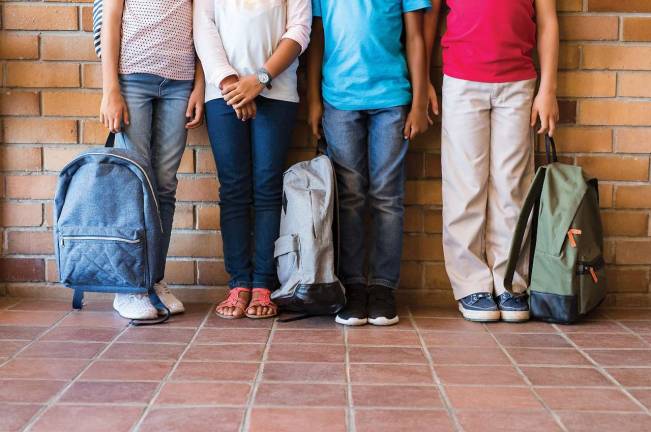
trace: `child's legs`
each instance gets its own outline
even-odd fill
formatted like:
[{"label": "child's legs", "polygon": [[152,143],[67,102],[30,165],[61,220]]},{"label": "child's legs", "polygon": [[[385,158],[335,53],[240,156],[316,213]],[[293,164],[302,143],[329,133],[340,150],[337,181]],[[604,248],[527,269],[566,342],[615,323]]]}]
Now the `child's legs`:
[{"label": "child's legs", "polygon": [[161,261],[159,265],[160,277],[163,278],[166,259],[169,246],[175,208],[177,183],[177,173],[186,144],[187,134],[185,114],[190,94],[192,90],[193,81],[166,80],[159,85],[159,96],[154,102],[151,149],[151,163],[156,179],[161,221],[163,226],[163,241],[161,245]]},{"label": "child's legs", "polygon": [[368,118],[364,112],[338,110],[326,103],[322,122],[327,143],[327,152],[334,164],[337,180],[339,203],[340,246],[340,274],[341,280],[345,285],[354,284],[367,284],[367,279],[364,274],[365,244],[365,235],[366,227],[364,219],[366,207],[366,197],[368,190]]},{"label": "child's legs", "polygon": [[[486,247],[487,262],[492,269],[495,292],[498,296],[505,291],[503,281],[513,234],[520,210],[532,180],[534,169],[533,135],[530,125],[530,116],[535,84],[535,80],[527,80],[499,85],[494,98],[491,116],[490,177],[488,192]],[[525,246],[522,258],[514,276],[513,287],[516,292],[524,292],[527,286],[526,277],[528,265],[528,247]]]},{"label": "child's legs", "polygon": [[282,193],[283,173],[294,126],[298,104],[290,102],[259,97],[256,101],[257,105],[257,113],[255,119],[251,120],[251,129],[253,172],[253,204],[255,212],[254,251],[254,267],[251,286],[272,289],[277,286],[277,279],[274,258],[274,244],[279,234],[280,217],[282,201]]},{"label": "child's legs", "polygon": [[373,232],[369,260],[369,284],[396,288],[399,280],[402,248],[404,205],[404,164],[409,142],[403,138],[403,131],[408,109],[405,105],[386,109],[369,111],[369,122],[368,156],[369,164],[369,206],[373,221]]},{"label": "child's legs", "polygon": [[243,122],[237,118],[234,110],[221,99],[215,99],[206,103],[206,114],[208,131],[220,182],[220,216],[225,266],[231,278],[228,287],[251,287],[251,275],[252,271],[250,242],[251,224],[250,217],[252,201],[251,151],[250,130],[249,122]]},{"label": "child's legs", "polygon": [[129,125],[123,124],[121,133],[117,134],[115,144],[116,148],[124,148],[136,151],[149,161],[151,154],[151,145],[154,101],[158,95],[158,87],[162,78],[147,74],[130,74],[126,75],[121,75],[119,79],[121,91],[127,105],[130,121]]},{"label": "child's legs", "polygon": [[487,197],[487,185],[489,177],[489,153],[491,126],[490,121],[490,99],[493,85],[462,80],[445,76],[443,85],[442,118],[442,150],[443,218],[443,245],[447,272],[457,300],[474,293],[493,291],[492,273],[486,262],[484,246]]}]

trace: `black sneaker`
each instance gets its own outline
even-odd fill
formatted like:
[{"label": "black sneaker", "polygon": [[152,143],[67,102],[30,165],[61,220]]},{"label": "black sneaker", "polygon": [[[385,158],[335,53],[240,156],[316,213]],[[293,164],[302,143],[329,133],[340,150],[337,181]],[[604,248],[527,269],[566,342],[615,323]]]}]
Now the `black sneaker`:
[{"label": "black sneaker", "polygon": [[463,298],[458,301],[459,309],[466,320],[478,322],[490,322],[499,321],[501,314],[491,294],[483,292],[469,295]]},{"label": "black sneaker", "polygon": [[399,322],[399,318],[397,312],[394,289],[383,286],[371,286],[369,290],[368,303],[368,322],[371,324],[381,326],[386,326],[393,325]]},{"label": "black sneaker", "polygon": [[501,313],[501,320],[508,322],[524,322],[529,320],[530,316],[530,311],[528,301],[528,296],[525,294],[513,295],[507,291],[497,297],[497,305]]},{"label": "black sneaker", "polygon": [[338,312],[338,313],[334,321],[340,324],[352,326],[359,326],[367,324],[367,287],[362,284],[352,284],[346,287],[346,304],[344,308]]}]

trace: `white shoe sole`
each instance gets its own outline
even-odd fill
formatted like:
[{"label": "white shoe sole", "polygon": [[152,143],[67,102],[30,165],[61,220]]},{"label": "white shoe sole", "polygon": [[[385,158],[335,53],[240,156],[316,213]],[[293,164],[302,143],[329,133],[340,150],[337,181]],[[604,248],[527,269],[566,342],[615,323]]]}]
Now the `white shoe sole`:
[{"label": "white shoe sole", "polygon": [[347,319],[342,318],[337,315],[335,319],[335,322],[339,324],[350,326],[361,326],[367,324],[368,320],[367,318],[356,318],[352,317]]},{"label": "white shoe sole", "polygon": [[481,311],[467,310],[459,303],[458,307],[463,316],[467,320],[477,322],[492,322],[499,321],[501,317],[501,314],[499,310],[491,311]]},{"label": "white shoe sole", "polygon": [[396,315],[396,316],[390,319],[386,318],[387,317],[368,318],[368,322],[373,325],[380,326],[388,326],[397,324],[399,321],[399,316]]},{"label": "white shoe sole", "polygon": [[506,322],[524,322],[530,320],[530,311],[501,311],[501,319]]}]

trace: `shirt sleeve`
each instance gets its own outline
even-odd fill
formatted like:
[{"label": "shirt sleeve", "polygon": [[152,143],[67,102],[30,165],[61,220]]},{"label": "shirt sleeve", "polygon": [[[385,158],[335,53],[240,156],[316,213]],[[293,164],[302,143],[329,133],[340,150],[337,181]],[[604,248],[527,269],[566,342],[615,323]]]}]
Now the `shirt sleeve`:
[{"label": "shirt sleeve", "polygon": [[290,39],[298,43],[301,47],[301,53],[305,51],[309,43],[310,37],[312,17],[312,7],[311,0],[287,0],[287,28],[282,38]]},{"label": "shirt sleeve", "polygon": [[313,16],[317,17],[321,17],[322,15],[321,0],[312,0],[312,12]]},{"label": "shirt sleeve", "polygon": [[410,12],[423,9],[427,9],[431,8],[431,0],[402,0],[402,6],[403,12]]},{"label": "shirt sleeve", "polygon": [[218,87],[223,79],[232,75],[238,75],[237,71],[231,66],[228,60],[215,19],[215,0],[199,0],[193,2],[194,6],[193,21],[193,34],[195,49],[200,60],[205,74],[206,82]]}]

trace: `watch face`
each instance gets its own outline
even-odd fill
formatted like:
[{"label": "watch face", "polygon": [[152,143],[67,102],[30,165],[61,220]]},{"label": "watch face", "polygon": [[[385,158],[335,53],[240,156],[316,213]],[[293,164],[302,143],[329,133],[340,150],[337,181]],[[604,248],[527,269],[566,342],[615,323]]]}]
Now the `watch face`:
[{"label": "watch face", "polygon": [[258,75],[258,79],[262,84],[266,84],[269,82],[269,78],[268,75],[262,72],[259,72]]}]

